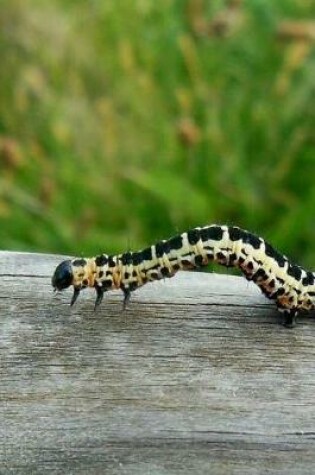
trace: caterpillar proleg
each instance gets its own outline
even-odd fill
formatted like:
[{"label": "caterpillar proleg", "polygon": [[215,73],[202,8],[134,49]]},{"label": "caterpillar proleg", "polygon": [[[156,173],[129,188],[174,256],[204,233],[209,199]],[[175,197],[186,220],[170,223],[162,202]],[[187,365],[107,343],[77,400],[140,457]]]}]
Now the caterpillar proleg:
[{"label": "caterpillar proleg", "polygon": [[163,240],[140,251],[113,255],[102,254],[92,258],[78,258],[61,262],[57,267],[52,278],[52,285],[58,292],[73,285],[74,290],[71,305],[75,303],[82,289],[92,286],[96,292],[95,308],[101,304],[105,291],[121,289],[124,295],[124,307],[128,303],[131,293],[148,282],[172,277],[178,270],[196,269],[214,262],[227,267],[238,267],[246,278],[254,282],[268,298],[274,300],[280,312],[284,313],[284,324],[291,328],[294,324],[296,315],[302,311],[309,311],[315,308],[315,274],[291,263],[286,256],[282,255],[263,239],[247,231],[235,226],[210,225],[195,228],[167,240]]}]

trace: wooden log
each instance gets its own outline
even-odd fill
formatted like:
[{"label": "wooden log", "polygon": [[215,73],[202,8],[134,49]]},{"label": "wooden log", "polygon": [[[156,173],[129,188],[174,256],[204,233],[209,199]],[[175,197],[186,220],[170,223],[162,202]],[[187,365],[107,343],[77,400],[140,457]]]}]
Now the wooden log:
[{"label": "wooden log", "polygon": [[0,473],[161,474],[252,474],[273,473],[291,475],[313,473],[315,467],[315,328],[312,318],[299,319],[295,329],[289,330],[279,325],[278,313],[272,302],[267,301],[256,287],[240,277],[213,274],[180,272],[172,279],[147,285],[133,294],[127,311],[122,312],[122,296],[120,292],[108,293],[101,307],[94,313],[94,292],[86,290],[72,309],[69,305],[71,291],[53,295],[50,280],[54,269],[64,256],[2,252],[0,256],[0,318],[1,326],[0,349]]}]

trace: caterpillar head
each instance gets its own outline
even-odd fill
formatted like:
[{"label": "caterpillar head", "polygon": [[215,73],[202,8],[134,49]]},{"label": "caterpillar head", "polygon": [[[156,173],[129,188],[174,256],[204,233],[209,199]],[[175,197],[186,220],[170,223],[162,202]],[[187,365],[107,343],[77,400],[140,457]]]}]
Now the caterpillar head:
[{"label": "caterpillar head", "polygon": [[[52,285],[55,291],[60,291],[65,289],[74,284],[74,276],[72,262],[71,260],[65,260],[58,265],[53,275],[52,280]],[[82,287],[74,287],[74,292],[71,301],[70,305],[72,306],[78,298],[81,288]]]},{"label": "caterpillar head", "polygon": [[95,281],[95,276],[96,272],[91,267],[91,260],[82,259],[78,258],[78,259],[62,261],[56,268],[52,278],[52,285],[55,291],[61,291],[73,285],[73,295],[70,303],[71,307],[76,301],[82,289],[83,289],[89,286],[95,288],[97,294],[96,297],[95,308],[101,303],[105,289],[99,284],[97,285]]},{"label": "caterpillar head", "polygon": [[62,262],[56,267],[56,268],[52,278],[52,285],[56,291],[60,291],[65,289],[69,287],[69,286],[73,284],[73,272],[72,267],[71,260],[66,260]]}]

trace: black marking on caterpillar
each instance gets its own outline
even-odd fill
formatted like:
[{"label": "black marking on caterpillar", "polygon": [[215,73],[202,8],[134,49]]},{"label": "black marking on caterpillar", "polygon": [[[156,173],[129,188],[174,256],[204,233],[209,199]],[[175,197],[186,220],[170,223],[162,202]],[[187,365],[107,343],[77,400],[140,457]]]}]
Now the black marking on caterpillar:
[{"label": "black marking on caterpillar", "polygon": [[180,269],[194,269],[206,265],[210,262],[215,262],[228,267],[239,267],[247,280],[252,280],[268,298],[274,300],[280,312],[284,313],[284,324],[289,327],[294,326],[296,316],[299,312],[312,310],[315,306],[315,274],[289,262],[288,258],[277,251],[268,243],[261,238],[247,231],[234,226],[211,225],[201,228],[195,228],[167,240],[160,241],[154,245],[143,250],[135,252],[128,252],[115,256],[103,254],[93,258],[68,260],[61,262],[57,267],[52,278],[52,284],[55,290],[60,291],[72,285],[74,289],[71,305],[75,303],[82,289],[88,287],[94,287],[96,291],[95,309],[101,304],[105,292],[109,290],[120,289],[124,292],[124,308],[128,303],[132,292],[148,282],[171,277]]}]

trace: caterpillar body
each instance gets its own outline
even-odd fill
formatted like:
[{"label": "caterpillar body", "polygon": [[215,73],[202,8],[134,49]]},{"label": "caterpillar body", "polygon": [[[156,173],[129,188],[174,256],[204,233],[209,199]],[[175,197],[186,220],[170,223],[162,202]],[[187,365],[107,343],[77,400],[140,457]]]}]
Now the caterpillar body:
[{"label": "caterpillar body", "polygon": [[124,307],[128,303],[131,293],[148,282],[171,277],[179,270],[195,269],[213,262],[229,267],[238,267],[247,279],[256,283],[265,295],[276,302],[277,307],[284,315],[284,325],[292,327],[299,312],[312,310],[315,306],[315,273],[310,272],[297,265],[291,263],[286,256],[282,255],[261,237],[235,226],[210,225],[195,228],[167,240],[163,240],[140,251],[113,255],[102,254],[92,258],[77,258],[61,262],[57,267],[52,278],[52,285],[56,291],[60,291],[72,285],[74,289],[71,305],[75,303],[81,290],[87,287],[93,287],[96,291],[95,308],[100,304],[106,291],[120,289],[124,292]]}]

